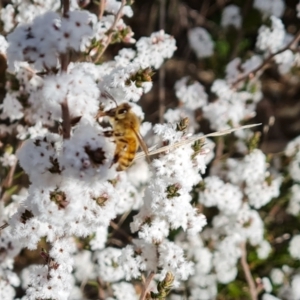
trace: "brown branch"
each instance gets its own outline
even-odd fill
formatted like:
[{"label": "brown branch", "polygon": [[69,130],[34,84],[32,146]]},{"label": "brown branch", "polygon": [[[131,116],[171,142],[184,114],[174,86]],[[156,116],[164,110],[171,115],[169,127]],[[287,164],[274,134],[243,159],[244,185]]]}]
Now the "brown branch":
[{"label": "brown branch", "polygon": [[66,96],[62,104],[61,103],[62,115],[63,138],[65,139],[69,139],[71,134],[71,119],[68,105],[67,96]]},{"label": "brown branch", "polygon": [[145,300],[150,288],[150,284],[152,280],[155,275],[155,274],[152,270],[148,276],[145,283],[144,284],[142,292],[139,300]]},{"label": "brown branch", "polygon": [[246,244],[244,241],[241,245],[242,254],[241,259],[241,264],[246,280],[249,287],[249,289],[251,297],[252,300],[256,300],[258,299],[257,294],[258,296],[258,292],[256,286],[256,285],[252,276],[249,265],[247,261],[247,255]]},{"label": "brown branch", "polygon": [[62,7],[63,13],[63,17],[67,18],[68,16],[69,11],[70,7],[70,0],[62,0]]},{"label": "brown branch", "polygon": [[113,23],[107,32],[108,32],[108,34],[106,42],[103,46],[101,50],[98,54],[95,60],[93,61],[98,62],[101,57],[109,45],[112,39],[113,34],[118,22],[122,16],[122,11],[124,7],[126,4],[126,0],[122,0],[120,8],[116,15]]},{"label": "brown branch", "polygon": [[293,40],[284,47],[276,52],[271,54],[257,67],[249,72],[245,74],[240,74],[240,77],[239,75],[236,81],[235,81],[231,84],[232,88],[236,88],[237,84],[251,76],[254,76],[257,72],[261,70],[270,62],[271,62],[274,57],[279,54],[289,49],[291,49],[299,42],[300,38],[300,31],[298,31]]}]

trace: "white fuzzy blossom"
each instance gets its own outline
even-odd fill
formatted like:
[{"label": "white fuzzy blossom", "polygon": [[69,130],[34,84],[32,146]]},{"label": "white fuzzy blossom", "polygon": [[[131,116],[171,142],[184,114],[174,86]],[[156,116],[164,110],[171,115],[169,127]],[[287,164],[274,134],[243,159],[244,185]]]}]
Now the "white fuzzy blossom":
[{"label": "white fuzzy blossom", "polygon": [[297,13],[297,17],[300,18],[300,0],[299,2],[296,6]]},{"label": "white fuzzy blossom", "polygon": [[195,53],[198,58],[204,58],[209,57],[213,55],[214,44],[210,34],[209,34],[207,30],[201,27],[196,27],[194,28],[189,30],[188,35],[188,37],[189,43],[192,49]]},{"label": "white fuzzy blossom", "polygon": [[122,250],[110,247],[108,247],[100,251],[95,253],[94,259],[97,263],[97,267],[96,267],[98,275],[103,280],[107,282],[117,282],[124,278],[125,274],[123,269],[121,265],[119,265],[119,259],[122,253]]},{"label": "white fuzzy blossom", "polygon": [[[0,36],[0,56],[7,59],[9,73],[1,85],[3,95],[0,105],[0,175],[6,178],[0,189],[0,227],[0,264],[0,298],[4,300],[21,299],[81,300],[90,296],[84,294],[97,281],[101,297],[110,300],[136,300],[141,298],[140,279],[149,276],[148,292],[157,293],[167,276],[172,276],[170,300],[206,300],[217,299],[220,285],[228,286],[237,278],[245,247],[262,262],[277,250],[272,246],[280,239],[270,235],[265,224],[270,218],[260,210],[271,206],[285,191],[285,183],[289,197],[286,211],[291,219],[299,216],[300,210],[300,136],[290,142],[284,151],[288,164],[279,166],[288,173],[288,182],[271,163],[263,151],[249,146],[256,135],[252,130],[238,130],[229,138],[221,138],[217,150],[223,152],[208,166],[214,156],[214,141],[203,138],[202,129],[203,122],[213,131],[221,131],[251,123],[263,94],[261,78],[265,58],[286,46],[294,37],[286,32],[281,18],[285,8],[284,0],[254,0],[253,6],[272,22],[269,26],[263,25],[259,28],[256,43],[256,53],[234,58],[224,68],[225,74],[223,78],[204,76],[200,67],[191,77],[185,76],[177,79],[174,88],[179,104],[177,108],[169,108],[162,116],[167,123],[157,124],[142,121],[148,117],[139,104],[140,99],[153,88],[152,75],[177,51],[175,37],[161,30],[135,40],[133,32],[122,17],[132,17],[134,10],[119,0],[100,1],[99,12],[95,13],[91,1],[70,0],[68,11],[61,14],[61,0],[11,0],[4,3],[0,9],[0,16],[3,32]],[[124,171],[116,171],[121,154],[115,150],[122,146],[124,153],[130,149],[126,130],[123,135],[113,130],[105,113],[122,103],[129,103],[132,111],[141,121],[139,133],[150,147],[149,162],[142,158],[143,151],[134,156],[132,165]],[[262,300],[300,299],[300,273],[291,265],[282,266],[277,265],[261,278],[260,284]],[[202,27],[191,27],[187,34],[189,45],[199,60],[214,56],[214,26],[208,22],[210,32]],[[218,16],[222,29],[229,33],[231,26],[240,31],[243,21],[240,7],[230,3]],[[297,63],[297,55],[291,50],[287,50],[273,57],[280,74],[288,74]],[[286,250],[292,260],[300,260],[300,235],[295,231],[283,233],[282,237],[292,237]],[[23,249],[34,250],[40,254],[40,262],[20,268],[18,257]],[[114,55],[103,55],[102,50],[116,42],[127,43]],[[28,187],[19,189],[24,177],[28,176]],[[18,144],[6,147],[12,137]],[[6,187],[11,175],[13,183]],[[299,16],[299,3],[296,8]]]},{"label": "white fuzzy blossom", "polygon": [[144,65],[153,67],[157,69],[161,66],[165,59],[170,58],[173,54],[176,49],[175,40],[173,37],[167,34],[162,30],[161,31],[152,33],[150,37],[143,37],[138,40],[136,44],[137,54],[137,58],[134,60],[139,63],[143,66]]},{"label": "white fuzzy blossom", "polygon": [[217,131],[226,129],[230,128],[230,124],[234,127],[238,126],[242,120],[247,120],[255,115],[255,111],[256,103],[261,100],[261,95],[259,92],[255,94],[250,91],[250,85],[248,90],[238,92],[231,88],[227,82],[223,80],[218,79],[213,82],[213,84],[210,90],[218,96],[217,100],[203,107],[203,113],[205,118],[209,120],[212,128]]},{"label": "white fuzzy blossom", "polygon": [[281,17],[283,13],[285,8],[285,4],[284,0],[255,0],[253,6],[255,8],[259,10],[265,17],[270,16],[272,16]]},{"label": "white fuzzy blossom", "polygon": [[7,48],[8,48],[8,44],[4,36],[0,35],[0,53],[5,54],[6,54]]},{"label": "white fuzzy blossom", "polygon": [[7,37],[9,43],[8,52],[8,63],[11,70],[14,70],[15,67],[14,63],[20,61],[27,61],[33,63],[36,69],[40,70],[46,68],[56,67],[58,63],[58,57],[59,53],[65,53],[69,49],[79,50],[84,37],[88,37],[92,35],[92,29],[89,24],[89,13],[82,11],[69,12],[68,18],[64,17],[62,18],[57,14],[53,12],[48,12],[35,18],[32,22],[32,24],[20,25]]},{"label": "white fuzzy blossom", "polygon": [[0,157],[0,161],[2,165],[2,166],[6,167],[10,167],[14,165],[17,161],[17,157],[13,154],[9,154],[8,152],[5,152],[3,156],[4,157]]},{"label": "white fuzzy blossom", "polygon": [[199,202],[207,207],[216,206],[222,213],[229,214],[235,214],[241,208],[242,202],[242,193],[238,186],[233,185],[229,183],[224,183],[219,177],[211,176],[204,179],[204,189],[199,194]]},{"label": "white fuzzy blossom", "polygon": [[295,235],[290,242],[289,247],[289,252],[293,258],[298,259],[299,261],[300,257],[300,253],[299,251],[300,243],[300,235]]},{"label": "white fuzzy blossom", "polygon": [[[171,272],[175,277],[175,283],[179,280],[186,280],[193,272],[192,264],[184,259],[183,250],[172,242],[166,240],[171,229],[179,229],[180,227],[190,235],[193,235],[200,231],[206,223],[205,217],[197,212],[190,204],[191,198],[189,192],[194,184],[200,181],[201,177],[197,171],[205,169],[204,161],[204,157],[194,161],[192,157],[193,153],[193,149],[189,146],[185,146],[159,158],[153,161],[152,167],[157,177],[151,179],[151,183],[147,187],[145,191],[145,200],[138,214],[134,216],[134,220],[131,224],[131,232],[138,232],[139,240],[135,240],[135,247],[128,246],[124,249],[120,258],[120,262],[125,270],[125,275],[126,279],[139,277],[141,271],[145,270],[159,272],[159,277],[162,281],[167,272]],[[157,129],[156,133],[161,136],[163,140],[168,140],[172,143],[180,138],[181,132],[177,132],[170,127],[167,136],[164,129]],[[181,165],[176,165],[175,162],[180,156]]]},{"label": "white fuzzy blossom", "polygon": [[37,265],[32,271],[30,275],[29,284],[26,293],[25,299],[31,299],[34,297],[43,298],[47,298],[51,297],[55,299],[62,300],[67,298],[73,286],[71,273],[73,260],[71,254],[73,250],[73,244],[71,240],[66,239],[62,239],[53,243],[53,246],[48,254],[44,253],[48,260],[49,260],[48,265]]},{"label": "white fuzzy blossom", "polygon": [[259,32],[256,44],[256,46],[259,50],[264,51],[268,53],[273,53],[277,51],[283,47],[284,45],[285,31],[284,26],[281,20],[275,16],[271,16],[271,28],[264,25],[263,25],[259,28]]},{"label": "white fuzzy blossom", "polygon": [[277,268],[276,268],[272,269],[272,270],[270,274],[270,277],[273,283],[273,284],[277,285],[281,285],[284,281],[284,273],[281,269]]},{"label": "white fuzzy blossom", "polygon": [[236,28],[240,28],[241,27],[242,19],[240,12],[240,8],[238,6],[234,5],[229,5],[225,7],[222,13],[221,25],[224,27],[227,27],[231,25]]},{"label": "white fuzzy blossom", "polygon": [[183,103],[184,103],[185,107],[192,110],[205,106],[207,103],[207,99],[208,97],[205,91],[203,86],[198,82],[189,82],[189,78],[187,77],[183,77],[183,78],[176,82],[175,85],[175,89],[177,98]]},{"label": "white fuzzy blossom", "polygon": [[299,184],[294,184],[291,188],[291,195],[288,206],[287,211],[290,214],[296,216],[300,213],[300,188]]},{"label": "white fuzzy blossom", "polygon": [[114,298],[112,299],[119,300],[138,300],[139,298],[135,289],[133,285],[129,283],[125,282],[118,282],[120,283],[115,283],[111,285],[113,292]]}]

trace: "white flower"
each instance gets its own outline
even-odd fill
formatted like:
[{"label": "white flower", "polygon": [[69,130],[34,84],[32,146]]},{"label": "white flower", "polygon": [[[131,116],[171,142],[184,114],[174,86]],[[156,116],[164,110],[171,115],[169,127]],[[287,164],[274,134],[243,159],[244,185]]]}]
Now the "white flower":
[{"label": "white flower", "polygon": [[270,293],[273,289],[272,285],[269,278],[267,277],[263,277],[262,280],[262,284],[264,288],[264,290],[268,293]]},{"label": "white flower", "polygon": [[159,255],[159,267],[163,268],[164,272],[170,271],[174,276],[181,280],[185,280],[194,273],[193,266],[194,264],[191,262],[187,262],[184,258],[183,254],[183,250],[178,246],[171,242],[165,241],[159,245],[158,249]]},{"label": "white flower", "polygon": [[297,17],[300,18],[300,0],[299,2],[296,6],[297,13]]},{"label": "white flower", "polygon": [[118,282],[120,283],[115,283],[111,285],[111,286],[113,290],[114,299],[119,300],[138,300],[139,298],[133,285],[129,283],[125,282]]},{"label": "white flower", "polygon": [[81,282],[84,282],[88,280],[91,280],[96,277],[96,273],[95,270],[96,266],[92,261],[92,252],[87,250],[82,250],[82,251],[74,255],[74,267],[75,271],[74,274],[77,280]]},{"label": "white flower", "polygon": [[291,68],[294,64],[295,62],[295,58],[294,54],[291,50],[288,50],[276,55],[274,58],[276,62],[279,66],[279,70],[281,74],[285,74],[289,72]]},{"label": "white flower", "polygon": [[137,41],[136,46],[137,52],[137,56],[134,60],[135,62],[140,63],[143,68],[153,66],[156,70],[161,66],[164,61],[164,59],[172,57],[173,54],[176,49],[175,40],[173,37],[167,34],[162,30],[161,31],[152,33],[150,37],[142,37]]},{"label": "white flower", "polygon": [[291,256],[296,259],[300,259],[300,250],[299,252],[300,246],[300,235],[294,235],[289,244],[289,246],[288,250]]},{"label": "white flower", "polygon": [[17,159],[16,155],[12,154],[10,154],[7,152],[5,152],[3,156],[4,157],[0,157],[0,161],[2,164],[2,166],[7,167],[13,166],[16,163]]},{"label": "white flower", "polygon": [[284,281],[284,274],[282,270],[278,268],[273,268],[275,269],[272,269],[270,273],[270,277],[273,283],[274,284],[278,285],[282,285]]},{"label": "white flower", "polygon": [[95,259],[97,263],[97,268],[98,276],[100,276],[102,280],[109,282],[116,282],[124,278],[125,275],[122,266],[119,265],[119,259],[122,254],[122,250],[110,247],[108,247],[101,251],[102,252],[97,252],[95,255]]},{"label": "white flower", "polygon": [[258,248],[256,249],[258,257],[261,259],[266,259],[269,255],[272,249],[270,243],[268,241],[264,240],[258,245]]},{"label": "white flower", "polygon": [[285,2],[282,0],[255,0],[253,6],[255,8],[262,12],[264,16],[271,16],[273,15],[277,17],[281,17],[284,11],[285,7]]},{"label": "white flower", "polygon": [[189,77],[183,77],[182,79],[178,80],[175,84],[176,97],[183,103],[184,103],[186,107],[192,110],[205,106],[207,103],[208,96],[205,92],[204,87],[198,82],[188,83],[189,79]]},{"label": "white flower", "polygon": [[7,92],[5,97],[3,101],[3,104],[0,104],[0,109],[2,109],[2,113],[0,115],[0,119],[4,119],[9,118],[11,122],[15,120],[21,119],[24,115],[23,110],[23,108],[21,104],[17,99],[18,95],[17,93],[11,93]]},{"label": "white flower", "polygon": [[280,300],[282,299],[278,298],[271,294],[265,293],[262,295],[262,300]]},{"label": "white flower", "polygon": [[225,7],[222,13],[221,25],[224,27],[227,27],[231,25],[237,28],[240,28],[241,26],[242,19],[240,13],[240,9],[238,6],[234,5],[229,5]]},{"label": "white flower", "polygon": [[291,188],[291,195],[288,206],[287,211],[290,214],[296,216],[300,213],[300,188],[299,184],[294,184]]},{"label": "white flower", "polygon": [[196,27],[194,28],[189,30],[188,35],[188,37],[189,43],[192,49],[196,54],[197,58],[202,58],[209,57],[213,55],[213,52],[214,44],[210,35],[207,31],[207,30],[201,27]]},{"label": "white flower", "polygon": [[68,18],[62,18],[57,14],[53,12],[48,12],[33,19],[32,24],[22,25],[18,26],[8,37],[9,46],[7,52],[9,69],[14,71],[14,65],[15,61],[27,61],[33,63],[37,69],[41,69],[55,67],[57,66],[59,53],[65,53],[67,49],[73,49],[78,51],[84,38],[91,37],[92,33],[92,29],[89,24],[90,16],[86,11],[70,11]]},{"label": "white flower", "polygon": [[204,179],[204,190],[199,193],[199,202],[207,207],[216,206],[220,209],[219,210],[226,214],[235,214],[240,208],[242,204],[242,193],[238,187],[229,183],[224,183],[222,180],[215,176],[209,176]]},{"label": "white flower", "polygon": [[130,280],[132,278],[136,278],[141,275],[140,268],[140,263],[138,258],[135,258],[135,255],[134,250],[132,246],[129,245],[122,249],[122,253],[119,257],[119,262],[123,269],[125,273],[125,276],[126,280]]},{"label": "white flower", "polygon": [[1,53],[5,55],[6,53],[7,47],[8,49],[8,44],[4,36],[0,35],[0,53]]}]

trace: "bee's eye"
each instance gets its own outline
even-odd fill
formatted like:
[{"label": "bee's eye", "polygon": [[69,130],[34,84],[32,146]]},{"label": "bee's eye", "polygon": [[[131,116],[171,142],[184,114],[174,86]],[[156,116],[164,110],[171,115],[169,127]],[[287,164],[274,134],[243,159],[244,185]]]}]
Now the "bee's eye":
[{"label": "bee's eye", "polygon": [[121,109],[120,111],[119,109],[119,114],[123,114],[127,113],[127,109]]}]

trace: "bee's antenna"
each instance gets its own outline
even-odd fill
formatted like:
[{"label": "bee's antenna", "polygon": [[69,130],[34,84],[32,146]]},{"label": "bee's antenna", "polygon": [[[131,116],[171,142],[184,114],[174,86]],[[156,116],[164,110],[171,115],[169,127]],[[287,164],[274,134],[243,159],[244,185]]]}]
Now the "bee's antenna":
[{"label": "bee's antenna", "polygon": [[103,91],[105,92],[101,92],[101,93],[103,96],[108,98],[112,100],[116,105],[117,108],[118,106],[117,102],[114,98],[108,91]]}]

